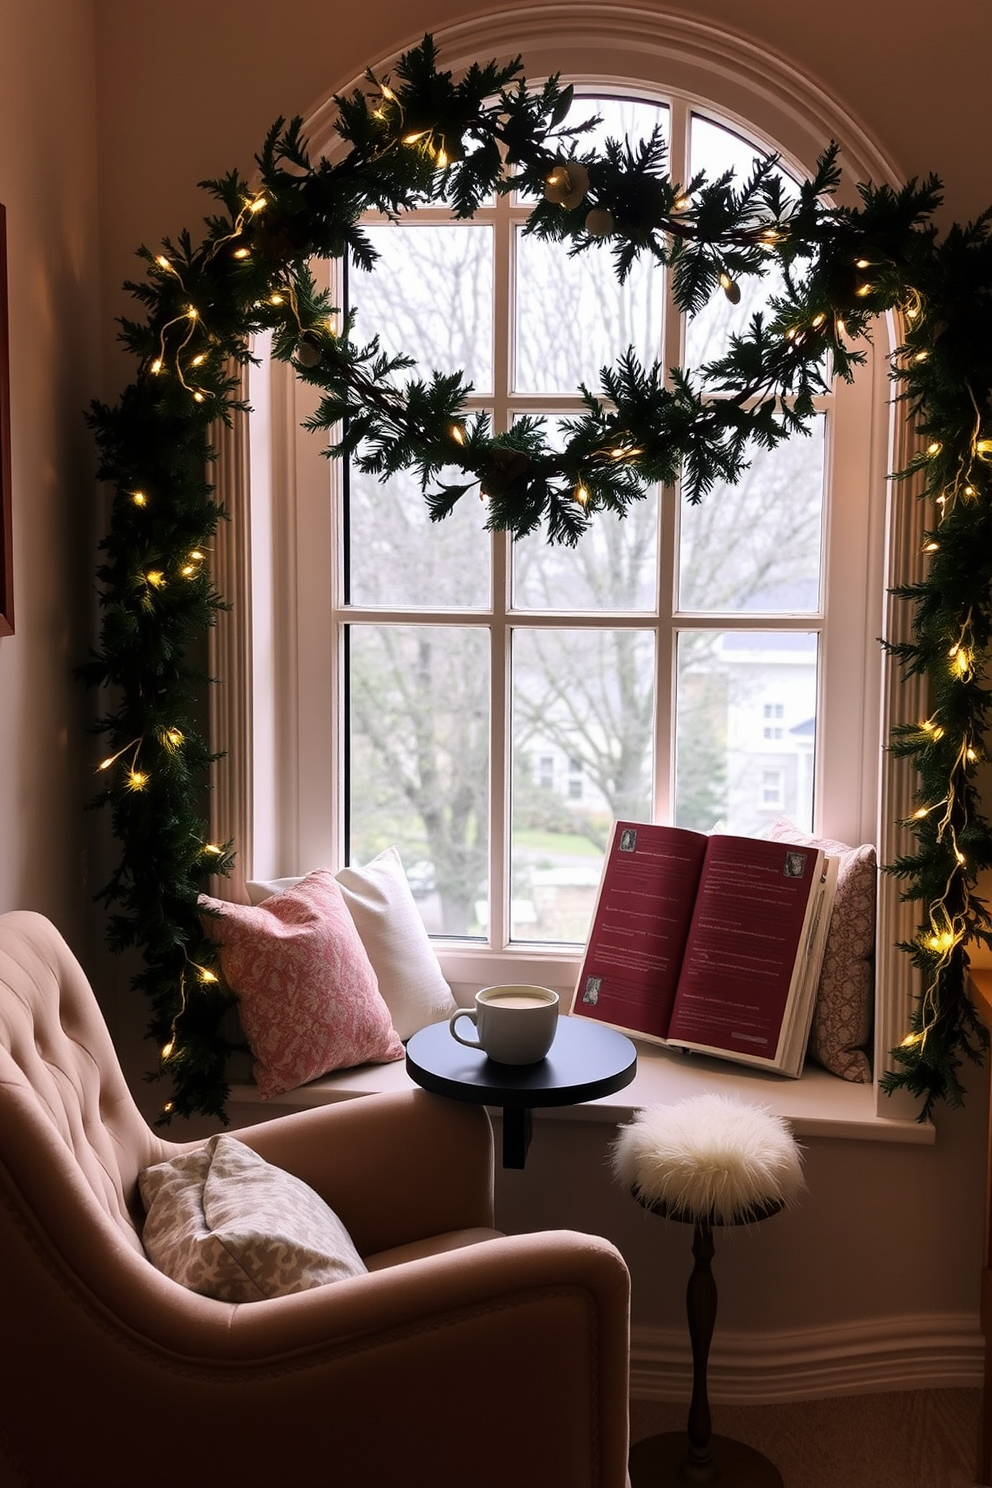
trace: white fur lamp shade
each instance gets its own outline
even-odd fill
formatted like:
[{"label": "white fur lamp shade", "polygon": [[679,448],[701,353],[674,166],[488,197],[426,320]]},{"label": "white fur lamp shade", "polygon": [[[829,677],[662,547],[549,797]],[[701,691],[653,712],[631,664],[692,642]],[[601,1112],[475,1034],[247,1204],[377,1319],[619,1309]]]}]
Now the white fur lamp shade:
[{"label": "white fur lamp shade", "polygon": [[703,1219],[719,1225],[742,1222],[770,1205],[781,1208],[793,1201],[804,1188],[801,1152],[786,1122],[762,1107],[710,1092],[670,1106],[653,1106],[637,1112],[632,1122],[621,1129],[611,1154],[614,1173],[646,1206],[662,1205],[671,1215],[686,1219]]}]

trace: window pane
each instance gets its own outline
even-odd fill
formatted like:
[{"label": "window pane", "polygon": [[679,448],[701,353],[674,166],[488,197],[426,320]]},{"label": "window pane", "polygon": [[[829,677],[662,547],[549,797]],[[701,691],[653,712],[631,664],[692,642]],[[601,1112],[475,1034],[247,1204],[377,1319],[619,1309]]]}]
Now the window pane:
[{"label": "window pane", "polygon": [[598,117],[599,122],[576,140],[575,150],[578,155],[593,148],[602,152],[608,139],[627,141],[635,151],[640,143],[648,140],[656,129],[660,131],[667,147],[670,140],[670,111],[668,107],[633,98],[613,97],[585,97],[577,96],[569,112],[567,124],[575,126]]},{"label": "window pane", "polygon": [[349,478],[348,535],[348,601],[355,605],[438,609],[455,607],[480,608],[489,606],[491,539],[484,529],[486,508],[471,491],[459,501],[450,516],[440,523],[431,522],[418,480],[406,471],[382,483],[372,476],[362,475],[352,467]]},{"label": "window pane", "polygon": [[513,603],[518,608],[538,610],[586,611],[615,610],[655,610],[657,589],[658,495],[655,489],[642,501],[634,503],[624,520],[611,513],[598,513],[576,547],[550,546],[541,534],[536,533],[513,544]]},{"label": "window pane", "polygon": [[624,286],[617,283],[610,251],[598,247],[570,259],[564,245],[526,236],[520,227],[516,231],[514,390],[525,393],[574,392],[581,382],[598,389],[600,368],[613,365],[631,345],[641,362],[649,365],[660,358],[665,274],[646,256],[636,261]]},{"label": "window pane", "polygon": [[[782,291],[784,283],[778,270],[770,268],[762,277],[743,277],[737,284],[742,296],[737,304],[732,304],[719,288],[693,318],[686,320],[683,366],[687,372],[698,372],[701,367],[723,356],[730,349],[730,335],[745,336],[753,316],[759,311],[767,322],[771,299]],[[712,385],[706,378],[702,385]]]},{"label": "window pane", "polygon": [[[739,284],[742,299],[734,306],[719,289],[703,309],[686,324],[684,363],[687,369],[694,369],[725,354],[729,347],[730,334],[744,334],[755,312],[767,316],[769,301],[783,289],[784,282],[776,267],[760,277],[743,277]],[[690,128],[691,174],[705,173],[708,182],[713,182],[729,170],[733,171],[737,188],[746,181],[761,153],[737,134],[699,115],[693,115]],[[779,170],[777,174],[786,187],[786,195],[795,194],[794,182],[786,172]]]},{"label": "window pane", "polygon": [[[598,118],[599,122],[577,139],[574,150],[577,155],[593,149],[602,151],[608,138],[630,141],[632,147],[649,138],[655,129],[659,129],[667,144],[670,139],[670,109],[666,106],[632,98],[612,97],[575,97],[567,121],[570,127]],[[526,193],[517,193],[515,200],[528,200]]]},{"label": "window pane", "polygon": [[487,918],[489,727],[489,640],[482,628],[349,625],[349,860],[363,863],[391,844],[398,848],[429,932],[459,936],[478,935]]},{"label": "window pane", "polygon": [[717,830],[741,835],[761,835],[779,815],[788,815],[798,826],[811,827],[816,713],[818,640],[816,634],[795,632],[685,632],[679,636],[676,737],[676,824],[701,831]]},{"label": "window pane", "polygon": [[772,450],[755,449],[749,468],[737,486],[718,485],[695,506],[683,501],[681,507],[679,557],[679,608],[702,613],[817,613],[820,605],[821,540],[823,516],[825,417],[814,420],[810,436],[795,436]]},{"label": "window pane", "polygon": [[483,225],[408,224],[370,225],[364,229],[380,259],[371,275],[353,267],[349,293],[358,313],[356,339],[368,340],[376,333],[385,352],[413,357],[423,375],[433,368],[446,373],[462,370],[479,395],[492,392],[493,270],[492,229]]},{"label": "window pane", "polygon": [[614,817],[651,818],[654,707],[654,633],[643,630],[516,630],[512,646],[512,718],[511,935],[517,940],[582,942],[587,934],[609,830]]}]

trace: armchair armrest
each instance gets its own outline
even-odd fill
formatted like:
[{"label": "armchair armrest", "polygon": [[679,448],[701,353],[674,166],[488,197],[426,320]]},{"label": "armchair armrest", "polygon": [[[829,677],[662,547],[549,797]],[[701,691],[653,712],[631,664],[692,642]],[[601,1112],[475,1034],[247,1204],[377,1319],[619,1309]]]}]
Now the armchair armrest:
[{"label": "armchair armrest", "polygon": [[[380,1488],[387,1484],[425,1488],[623,1488],[626,1476],[628,1391],[628,1273],[619,1252],[607,1241],[566,1230],[500,1238],[439,1257],[428,1258],[325,1289],[328,1336],[304,1356],[297,1354],[294,1399],[300,1410],[296,1448],[304,1461],[328,1439],[341,1442],[330,1481],[338,1488]],[[255,1355],[264,1332],[276,1322],[275,1311],[240,1308],[231,1345]],[[370,1425],[355,1441],[348,1424],[364,1420]]]},{"label": "armchair armrest", "polygon": [[361,1255],[368,1255],[451,1230],[492,1226],[493,1149],[490,1121],[482,1107],[447,1101],[418,1089],[361,1098],[301,1112],[239,1130],[234,1134],[270,1162],[296,1175],[316,1190],[342,1219]]}]

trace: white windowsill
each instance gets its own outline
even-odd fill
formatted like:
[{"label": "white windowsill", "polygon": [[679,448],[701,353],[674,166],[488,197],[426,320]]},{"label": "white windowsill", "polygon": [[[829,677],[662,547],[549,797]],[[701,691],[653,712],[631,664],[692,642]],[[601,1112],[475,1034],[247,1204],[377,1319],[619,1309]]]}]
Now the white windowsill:
[{"label": "white windowsill", "polygon": [[[793,1124],[796,1135],[930,1145],[936,1140],[933,1124],[876,1114],[873,1086],[848,1083],[810,1063],[799,1081],[700,1056],[680,1054],[636,1039],[639,1066],[633,1083],[615,1094],[576,1106],[542,1108],[534,1112],[535,1119],[614,1124],[627,1121],[634,1110],[653,1104],[669,1104],[706,1091],[719,1090],[761,1103]],[[259,1108],[309,1108],[370,1094],[416,1088],[402,1061],[383,1065],[369,1065],[336,1073],[264,1102],[254,1084],[232,1084],[229,1102]]]}]

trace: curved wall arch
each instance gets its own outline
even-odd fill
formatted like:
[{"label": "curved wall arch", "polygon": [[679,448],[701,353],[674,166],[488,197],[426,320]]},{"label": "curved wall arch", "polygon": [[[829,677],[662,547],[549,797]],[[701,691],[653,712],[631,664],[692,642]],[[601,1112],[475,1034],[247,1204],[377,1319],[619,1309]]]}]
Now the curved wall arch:
[{"label": "curved wall arch", "polygon": [[[801,74],[788,59],[751,40],[710,23],[630,5],[575,2],[494,12],[439,28],[433,34],[444,65],[456,72],[480,58],[509,59],[520,54],[526,76],[538,78],[557,71],[576,81],[598,82],[610,76],[694,98],[720,119],[748,133],[759,127],[797,168],[810,170],[827,142],[835,140],[841,145],[845,179],[844,199],[854,198],[853,182],[870,179],[896,186],[900,176],[894,163],[855,116],[835,101],[819,83]],[[365,79],[353,76],[332,88],[305,114],[304,129],[316,151],[333,152],[334,95],[362,85]],[[404,50],[421,38],[408,38],[372,69],[378,74],[390,70]]]}]

